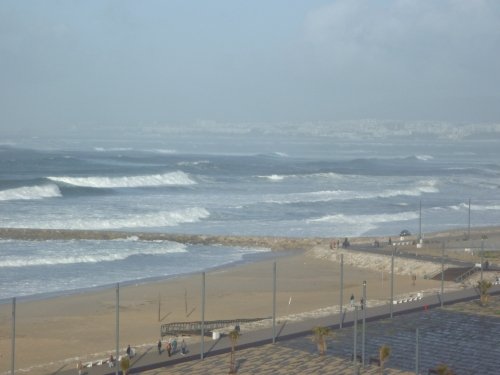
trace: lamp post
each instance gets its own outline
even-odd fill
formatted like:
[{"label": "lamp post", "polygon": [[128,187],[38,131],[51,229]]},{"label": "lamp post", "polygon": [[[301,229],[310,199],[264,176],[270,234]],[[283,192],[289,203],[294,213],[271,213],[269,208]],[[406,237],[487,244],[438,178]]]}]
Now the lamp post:
[{"label": "lamp post", "polygon": [[340,328],[343,328],[343,254],[340,254],[340,324]]},{"label": "lamp post", "polygon": [[363,311],[362,332],[362,367],[366,366],[365,365],[365,330],[366,310],[366,280],[364,280],[363,283],[363,299],[361,307]]},{"label": "lamp post", "polygon": [[357,332],[358,312],[358,306],[355,305],[354,308],[355,308],[354,315],[354,326],[353,345],[353,359],[354,373],[355,375],[359,372],[357,372],[358,368],[357,359]]},{"label": "lamp post", "polygon": [[398,248],[393,248],[391,259],[391,288],[390,307],[390,317],[392,320],[393,316],[393,310],[394,290],[394,257],[395,249],[397,249]]},{"label": "lamp post", "polygon": [[115,351],[115,359],[116,363],[115,374],[118,375],[119,373],[119,365],[118,361],[119,355],[119,342],[120,324],[119,319],[120,291],[120,287],[118,282],[116,285],[115,292],[115,296],[116,300],[115,305],[115,339],[116,341],[115,346],[116,344]]},{"label": "lamp post", "polygon": [[16,335],[16,299],[15,296],[12,300],[12,335],[11,340],[12,338],[11,347],[11,375],[15,375],[15,351],[16,347],[15,343]]},{"label": "lamp post", "polygon": [[444,258],[445,248],[445,244],[443,241],[442,248],[442,253],[441,272],[441,299],[440,297],[441,303],[441,308],[443,307],[444,301],[443,302],[444,296]]}]

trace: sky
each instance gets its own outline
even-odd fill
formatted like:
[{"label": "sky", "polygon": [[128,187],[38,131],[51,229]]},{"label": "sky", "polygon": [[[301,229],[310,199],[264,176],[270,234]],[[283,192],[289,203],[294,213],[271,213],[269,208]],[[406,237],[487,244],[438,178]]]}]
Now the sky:
[{"label": "sky", "polygon": [[194,126],[201,123],[295,123],[368,119],[408,121],[444,121],[462,123],[499,123],[500,116],[500,0],[339,0],[335,1],[301,0],[246,1],[234,0],[192,1],[184,0],[80,0],[0,0],[0,133],[16,131],[34,135],[72,129],[105,133],[105,129],[119,126],[139,129],[143,126]]}]

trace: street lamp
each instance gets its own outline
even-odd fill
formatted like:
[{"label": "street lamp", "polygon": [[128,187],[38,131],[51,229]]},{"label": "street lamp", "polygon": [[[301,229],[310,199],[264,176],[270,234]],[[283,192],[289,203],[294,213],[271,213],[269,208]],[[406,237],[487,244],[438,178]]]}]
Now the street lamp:
[{"label": "street lamp", "polygon": [[357,331],[358,311],[358,306],[356,305],[353,307],[355,308],[354,315],[354,325],[353,346],[353,362],[354,374],[358,374],[357,353]]},{"label": "street lamp", "polygon": [[366,366],[365,365],[365,330],[366,310],[366,280],[364,280],[363,283],[363,294],[361,308],[363,310],[362,331],[362,367]]}]

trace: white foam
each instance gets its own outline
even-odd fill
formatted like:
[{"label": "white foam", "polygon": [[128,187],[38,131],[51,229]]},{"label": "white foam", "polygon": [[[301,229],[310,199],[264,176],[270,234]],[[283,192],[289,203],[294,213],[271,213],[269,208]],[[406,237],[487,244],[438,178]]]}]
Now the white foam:
[{"label": "white foam", "polygon": [[415,157],[419,160],[426,161],[434,159],[434,157],[429,155],[416,155]]},{"label": "white foam", "polygon": [[47,198],[61,197],[62,195],[57,185],[53,184],[44,184],[46,185],[32,186],[28,186],[11,189],[0,191],[0,201],[17,200],[35,200]]},{"label": "white foam", "polygon": [[279,175],[275,174],[271,175],[258,176],[259,178],[263,178],[268,179],[272,181],[280,181],[286,179],[294,179],[292,178],[301,179],[317,178],[332,179],[338,179],[343,177],[342,175],[331,172],[329,173],[319,173],[300,175]]},{"label": "white foam", "polygon": [[343,215],[345,214],[329,215],[315,219],[309,219],[308,222],[324,222],[336,224],[351,224],[360,226],[367,225],[371,225],[374,223],[379,223],[394,222],[412,220],[417,219],[419,216],[419,214],[415,212],[411,211],[402,213],[388,214],[364,215]]},{"label": "white foam", "polygon": [[14,223],[8,223],[12,227],[19,227],[49,229],[85,229],[100,230],[130,228],[168,227],[178,225],[184,223],[193,223],[208,217],[210,214],[204,207],[192,207],[192,208],[170,211],[163,211],[145,214],[132,214],[115,217],[107,215],[103,217],[93,217],[63,218],[51,219],[46,216],[42,222]]},{"label": "white foam", "polygon": [[341,190],[332,190],[290,194],[286,195],[273,197],[265,201],[271,203],[283,204],[307,202],[316,202],[356,200],[380,198],[387,198],[399,196],[419,196],[423,193],[436,193],[440,190],[431,183],[426,183],[411,189],[400,190],[396,189],[390,189],[379,192],[370,192]]},{"label": "white foam", "polygon": [[99,188],[124,188],[147,187],[159,186],[180,185],[191,185],[196,184],[187,174],[181,171],[169,172],[171,173],[149,175],[135,176],[111,177],[70,177],[66,176],[54,177],[47,177],[51,180],[77,186]]},{"label": "white foam", "polygon": [[66,251],[64,257],[57,251],[47,251],[29,256],[13,256],[0,258],[0,268],[9,267],[21,267],[47,265],[74,264],[81,263],[93,263],[119,261],[135,255],[158,255],[188,252],[185,245],[173,242],[165,241],[160,245],[129,248],[121,246],[119,251],[114,251],[105,245],[96,244],[95,246],[75,249],[71,251]]}]

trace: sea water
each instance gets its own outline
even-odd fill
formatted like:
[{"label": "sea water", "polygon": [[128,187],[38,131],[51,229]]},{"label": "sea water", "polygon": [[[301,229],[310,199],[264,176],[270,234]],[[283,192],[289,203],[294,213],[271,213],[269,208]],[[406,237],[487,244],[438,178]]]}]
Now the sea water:
[{"label": "sea water", "polygon": [[[100,142],[44,144],[0,144],[0,227],[137,231],[224,235],[313,237],[396,236],[405,228],[414,233],[466,228],[470,222],[473,227],[498,225],[500,217],[500,152],[495,139],[446,140],[441,139],[355,140],[340,141],[331,138],[299,137],[289,141],[241,142],[231,138],[231,147],[224,147],[220,139],[206,147],[194,147],[192,143],[158,141],[139,144],[123,142],[119,145]],[[25,241],[0,239],[0,299],[62,292],[202,271],[268,253],[268,249],[180,244],[166,241],[150,242],[131,237],[125,240],[102,241],[78,240]]]}]

